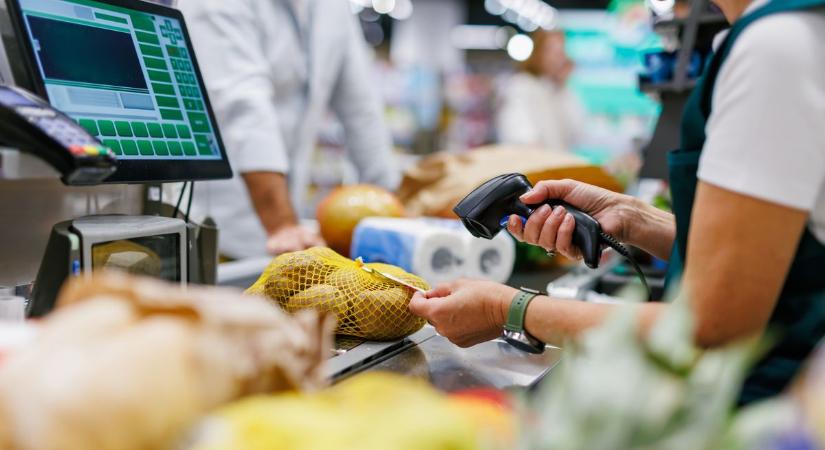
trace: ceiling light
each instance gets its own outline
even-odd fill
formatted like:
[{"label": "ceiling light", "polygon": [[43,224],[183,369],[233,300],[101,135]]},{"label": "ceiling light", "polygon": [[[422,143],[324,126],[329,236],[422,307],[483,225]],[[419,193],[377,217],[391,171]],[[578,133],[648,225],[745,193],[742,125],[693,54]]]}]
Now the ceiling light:
[{"label": "ceiling light", "polygon": [[529,36],[522,34],[518,34],[509,39],[507,46],[507,51],[509,56],[516,61],[524,61],[528,59],[533,52],[534,44],[532,40]]}]

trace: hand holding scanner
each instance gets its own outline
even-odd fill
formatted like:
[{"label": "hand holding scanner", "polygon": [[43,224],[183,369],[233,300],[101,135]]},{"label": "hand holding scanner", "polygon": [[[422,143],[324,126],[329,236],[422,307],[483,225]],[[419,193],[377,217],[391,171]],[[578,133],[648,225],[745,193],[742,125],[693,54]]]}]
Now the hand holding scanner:
[{"label": "hand holding scanner", "polygon": [[100,183],[116,171],[116,161],[114,153],[108,148],[102,145],[84,129],[66,115],[50,106],[48,103],[21,89],[0,85],[0,143],[40,157],[60,172],[64,183],[68,185],[91,185]]},{"label": "hand holding scanner", "polygon": [[526,220],[537,208],[545,204],[555,207],[562,206],[575,218],[576,226],[573,237],[573,242],[582,253],[585,264],[593,270],[598,267],[603,247],[611,247],[629,260],[636,270],[647,289],[647,285],[643,274],[627,249],[613,237],[603,232],[598,221],[586,213],[558,199],[550,199],[539,205],[527,205],[520,200],[521,196],[531,190],[533,186],[523,174],[509,174],[497,177],[485,183],[473,191],[455,207],[454,211],[472,235],[490,240],[505,227],[511,215],[518,215]]}]

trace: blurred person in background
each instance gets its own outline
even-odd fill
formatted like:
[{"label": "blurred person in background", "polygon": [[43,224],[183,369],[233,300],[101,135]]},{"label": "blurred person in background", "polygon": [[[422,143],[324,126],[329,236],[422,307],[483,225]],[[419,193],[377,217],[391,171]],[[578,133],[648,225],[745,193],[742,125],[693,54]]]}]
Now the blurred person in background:
[{"label": "blurred person in background", "polygon": [[360,26],[347,1],[333,0],[180,0],[179,6],[186,16],[199,61],[235,175],[231,180],[208,182],[195,198],[198,211],[214,218],[221,230],[220,252],[227,257],[240,258],[300,250],[325,243],[317,233],[300,225],[296,207],[303,202],[310,182],[310,160],[315,148],[319,128],[326,112],[331,108],[345,129],[348,155],[359,172],[359,181],[395,190],[401,177],[392,150],[391,136],[383,118],[383,107],[371,76],[371,61]]},{"label": "blurred person in background", "polygon": [[574,68],[574,63],[569,58],[565,49],[565,36],[563,31],[540,31],[533,34],[534,49],[529,58],[521,64],[520,71],[511,77],[501,95],[502,104],[497,117],[497,129],[500,144],[508,144],[536,146],[556,151],[569,151],[574,144],[584,121],[584,112],[576,96],[567,86],[567,81]]}]

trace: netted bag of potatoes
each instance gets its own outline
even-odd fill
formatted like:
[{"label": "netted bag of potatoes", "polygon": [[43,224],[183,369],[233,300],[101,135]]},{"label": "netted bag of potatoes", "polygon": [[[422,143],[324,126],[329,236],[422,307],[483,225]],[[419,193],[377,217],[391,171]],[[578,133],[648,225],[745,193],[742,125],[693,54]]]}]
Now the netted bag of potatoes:
[{"label": "netted bag of potatoes", "polygon": [[[263,295],[275,301],[285,310],[291,313],[306,309],[314,309],[335,313],[338,319],[337,334],[373,340],[394,340],[411,334],[422,328],[426,321],[413,315],[407,308],[413,293],[413,289],[380,275],[385,274],[417,287],[425,289],[430,288],[424,280],[397,267],[384,264],[366,264],[343,257],[331,249],[318,247],[303,251],[280,255],[267,267],[257,282],[246,293]],[[370,272],[363,267],[382,273]]]}]

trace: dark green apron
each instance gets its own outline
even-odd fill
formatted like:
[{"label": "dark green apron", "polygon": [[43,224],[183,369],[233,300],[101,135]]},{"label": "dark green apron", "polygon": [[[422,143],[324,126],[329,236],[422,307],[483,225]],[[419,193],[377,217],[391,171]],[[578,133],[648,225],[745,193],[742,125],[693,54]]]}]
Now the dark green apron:
[{"label": "dark green apron", "polygon": [[[779,393],[786,387],[825,334],[825,247],[807,230],[802,238],[790,271],[769,325],[772,350],[759,361],[748,376],[740,396],[740,404],[744,405]],[[674,211],[677,225],[677,233],[668,280],[680,277],[687,251],[690,220],[698,181],[697,174],[701,152],[706,139],[705,126],[711,112],[711,102],[716,79],[736,40],[746,27],[763,17],[776,13],[825,7],[825,0],[773,0],[764,6],[744,16],[734,23],[728,35],[711,60],[702,78],[687,103],[682,124],[682,144],[680,149],[671,153],[668,158]]]}]

